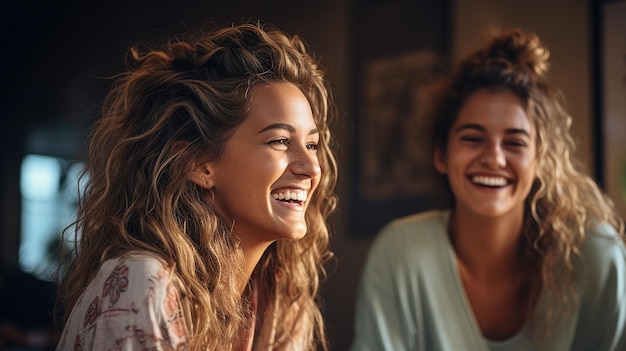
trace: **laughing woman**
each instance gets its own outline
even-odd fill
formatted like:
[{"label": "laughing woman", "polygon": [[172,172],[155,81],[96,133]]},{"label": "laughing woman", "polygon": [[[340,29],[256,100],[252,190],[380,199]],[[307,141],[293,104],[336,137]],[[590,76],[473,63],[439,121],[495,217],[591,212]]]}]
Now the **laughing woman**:
[{"label": "laughing woman", "polygon": [[86,175],[87,182],[75,228],[79,234],[74,260],[69,264],[63,284],[65,325],[57,350],[314,350],[328,348],[317,298],[324,262],[331,256],[326,219],[335,208],[336,165],[331,148],[332,141],[328,122],[334,110],[322,69],[298,37],[291,37],[267,25],[245,24],[191,34],[168,41],[165,45],[149,50],[140,45],[131,51],[128,71],[119,75],[106,99],[101,116],[92,133]]},{"label": "laughing woman", "polygon": [[571,118],[565,111],[557,93],[547,83],[548,51],[534,34],[514,30],[496,37],[484,48],[466,58],[439,94],[435,111],[433,160],[435,169],[445,176],[453,201],[450,209],[429,211],[397,220],[386,226],[373,243],[363,274],[358,297],[354,351],[451,350],[596,350],[626,350],[626,255],[623,220],[617,215],[611,202],[591,179],[576,168],[572,156],[574,144],[569,133]]}]

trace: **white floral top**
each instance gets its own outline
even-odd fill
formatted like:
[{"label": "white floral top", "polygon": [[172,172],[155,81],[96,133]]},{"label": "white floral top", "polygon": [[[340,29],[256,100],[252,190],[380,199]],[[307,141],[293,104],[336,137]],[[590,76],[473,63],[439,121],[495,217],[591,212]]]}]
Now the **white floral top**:
[{"label": "white floral top", "polygon": [[[188,314],[181,302],[180,287],[172,270],[161,259],[147,253],[136,252],[121,258],[110,259],[103,263],[93,281],[89,283],[84,292],[75,305],[66,324],[56,350],[61,351],[70,350],[79,351],[96,350],[117,351],[156,350],[154,351],[189,350],[188,339],[191,327],[186,324],[184,316]],[[275,332],[277,321],[273,307],[266,311],[264,321],[257,326],[256,315],[258,293],[253,283],[250,301],[253,312],[253,317],[248,328],[242,331],[231,351],[279,351],[306,350],[309,340],[306,332],[309,323],[303,315],[298,316],[296,305],[292,305],[291,310],[280,321],[294,326],[292,333],[284,340],[277,340]],[[274,301],[273,306],[279,305],[280,301]]]},{"label": "white floral top", "polygon": [[172,270],[166,267],[163,262],[155,257],[144,254],[139,254],[105,261],[93,281],[89,284],[75,305],[67,322],[56,350],[187,350],[188,327],[185,322],[178,288],[174,285]]}]

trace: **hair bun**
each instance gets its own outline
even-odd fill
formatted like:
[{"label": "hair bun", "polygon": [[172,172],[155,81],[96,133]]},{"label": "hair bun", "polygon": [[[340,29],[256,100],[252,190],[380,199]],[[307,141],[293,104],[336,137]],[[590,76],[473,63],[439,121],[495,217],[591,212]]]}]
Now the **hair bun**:
[{"label": "hair bun", "polygon": [[487,59],[502,59],[507,61],[514,65],[522,65],[536,74],[543,77],[548,71],[549,67],[549,50],[543,46],[536,34],[532,33],[527,33],[519,29],[511,29],[493,38],[485,52]]}]

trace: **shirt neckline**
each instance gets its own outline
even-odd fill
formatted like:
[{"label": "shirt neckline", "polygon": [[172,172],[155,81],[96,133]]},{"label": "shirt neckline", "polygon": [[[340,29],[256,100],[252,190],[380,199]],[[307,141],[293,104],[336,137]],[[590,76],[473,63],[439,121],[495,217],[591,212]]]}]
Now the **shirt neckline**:
[{"label": "shirt neckline", "polygon": [[526,320],[522,325],[513,335],[508,338],[501,340],[495,340],[487,338],[483,335],[474,314],[472,310],[466,293],[461,280],[459,271],[456,262],[456,256],[448,235],[448,228],[451,212],[449,209],[441,212],[441,218],[443,223],[445,246],[447,248],[446,261],[452,274],[451,277],[458,298],[462,307],[464,315],[471,327],[473,333],[476,338],[486,343],[490,346],[504,346],[513,343],[518,339],[522,337],[526,324]]}]

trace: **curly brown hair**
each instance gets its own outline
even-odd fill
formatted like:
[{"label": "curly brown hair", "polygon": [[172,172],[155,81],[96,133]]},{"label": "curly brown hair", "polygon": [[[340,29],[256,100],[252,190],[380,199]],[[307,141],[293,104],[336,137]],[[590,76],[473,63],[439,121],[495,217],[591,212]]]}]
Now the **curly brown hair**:
[{"label": "curly brown hair", "polygon": [[[299,36],[289,36],[268,24],[244,23],[223,28],[208,27],[176,37],[170,37],[161,46],[137,45],[131,49],[127,58],[127,71],[116,76],[90,140],[89,155],[85,172],[86,188],[82,197],[74,230],[66,230],[65,235],[76,235],[75,254],[62,284],[63,305],[71,308],[105,260],[139,250],[156,254],[174,269],[188,302],[193,333],[189,344],[192,350],[225,350],[249,317],[235,278],[241,270],[243,258],[228,225],[213,207],[202,200],[202,189],[188,179],[195,161],[205,156],[218,159],[231,133],[246,117],[252,89],[262,83],[288,82],[297,86],[309,101],[320,136],[318,155],[322,178],[306,212],[307,235],[299,240],[281,241],[271,244],[252,275],[260,284],[259,314],[263,317],[265,310],[272,309],[272,317],[280,321],[295,310],[306,329],[307,349],[328,348],[323,322],[317,299],[320,282],[325,276],[324,264],[331,256],[326,218],[336,209],[337,199],[334,190],[337,177],[337,166],[332,150],[334,141],[329,126],[335,111],[325,73]],[[278,346],[289,338],[295,325],[277,322],[275,342]]]},{"label": "curly brown hair", "polygon": [[579,255],[585,238],[585,230],[604,221],[611,224],[624,240],[624,222],[617,213],[611,200],[585,172],[579,162],[574,157],[575,143],[569,132],[573,118],[566,112],[563,95],[548,84],[549,52],[536,34],[517,29],[511,29],[492,38],[488,45],[463,59],[449,80],[435,88],[433,147],[445,152],[450,130],[461,107],[469,96],[479,90],[511,92],[520,99],[537,132],[537,153],[538,167],[535,181],[525,204],[522,253],[530,267],[527,279],[530,287],[529,310],[536,304],[540,293],[544,288],[553,292],[547,313],[554,323],[568,311],[558,306],[564,306],[575,297],[573,287],[574,276],[573,259]]}]

